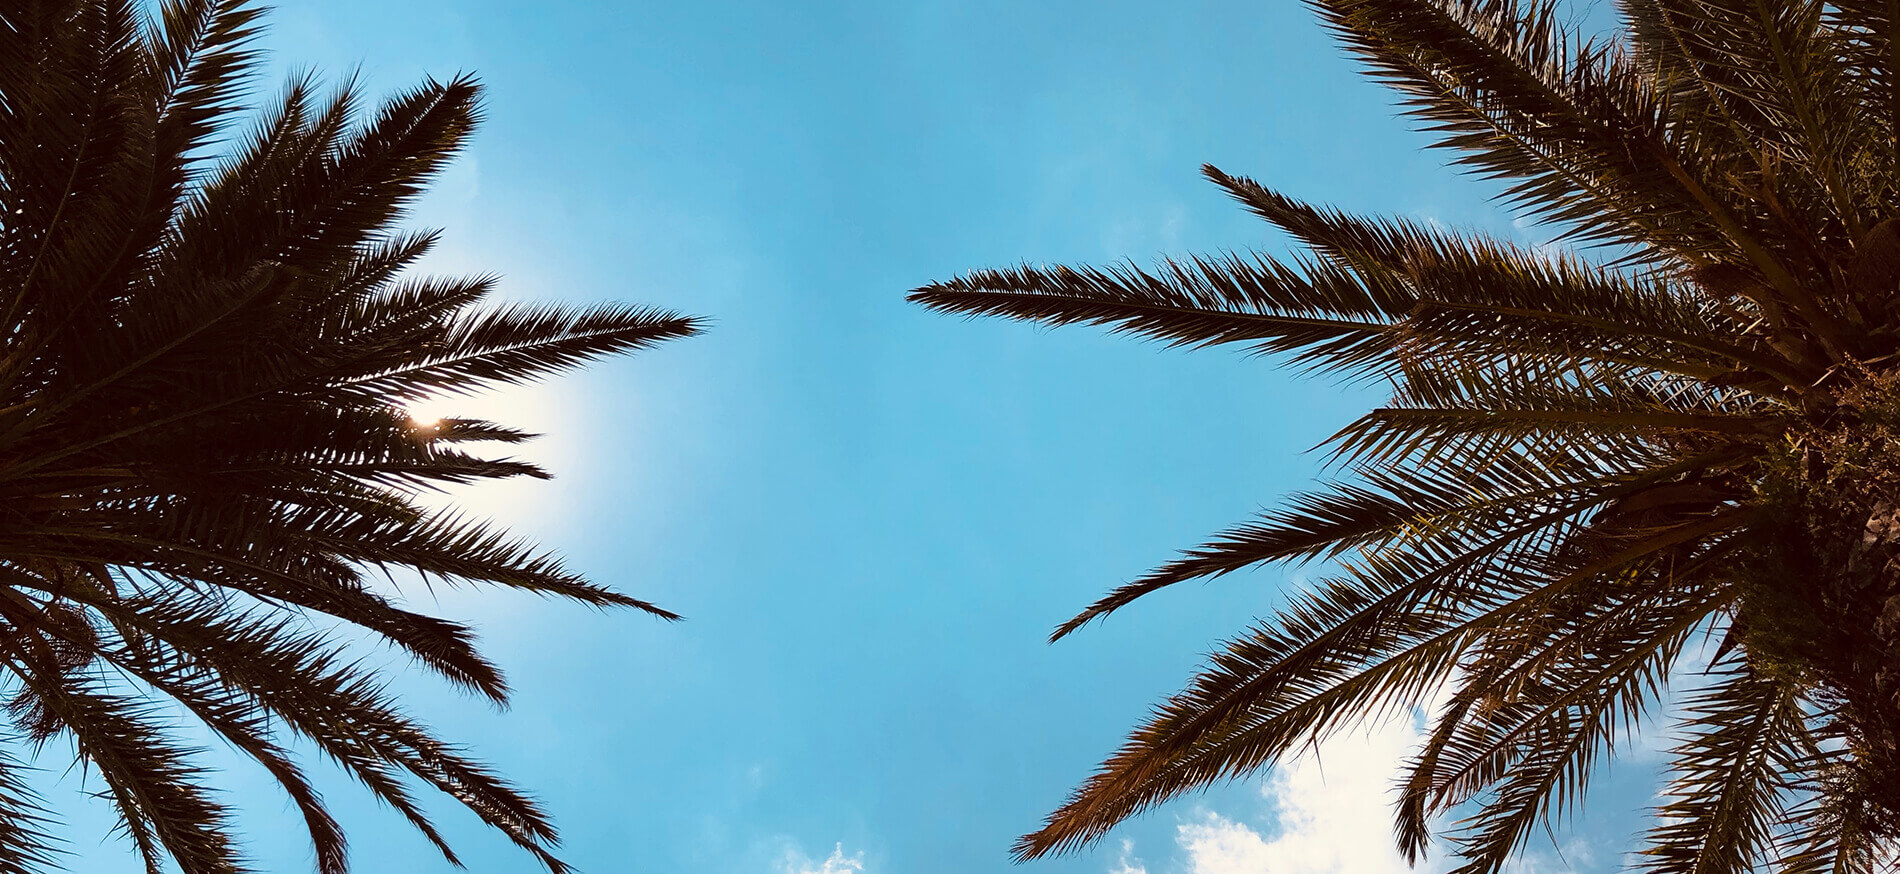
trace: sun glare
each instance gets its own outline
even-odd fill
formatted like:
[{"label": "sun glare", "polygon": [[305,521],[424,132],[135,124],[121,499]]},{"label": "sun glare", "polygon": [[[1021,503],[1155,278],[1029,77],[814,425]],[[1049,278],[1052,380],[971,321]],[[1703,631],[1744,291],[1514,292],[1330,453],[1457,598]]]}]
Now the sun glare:
[{"label": "sun glare", "polygon": [[[558,385],[536,384],[474,395],[450,395],[414,399],[400,409],[415,439],[426,442],[443,434],[451,422],[480,421],[546,435],[527,442],[509,444],[474,441],[436,448],[468,453],[478,457],[515,459],[536,464],[558,476],[579,466],[579,432],[571,411],[576,404],[572,390]],[[480,480],[418,495],[418,501],[423,505],[543,530],[558,524],[565,511],[563,496],[573,494],[532,477]]]},{"label": "sun glare", "polygon": [[457,414],[453,400],[440,398],[425,398],[405,409],[409,425],[414,430],[420,432],[433,432],[439,430],[447,419]]}]

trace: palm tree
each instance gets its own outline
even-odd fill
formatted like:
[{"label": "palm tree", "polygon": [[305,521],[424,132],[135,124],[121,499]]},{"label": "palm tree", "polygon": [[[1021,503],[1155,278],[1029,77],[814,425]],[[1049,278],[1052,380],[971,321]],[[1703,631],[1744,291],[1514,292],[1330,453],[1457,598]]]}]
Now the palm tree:
[{"label": "palm tree", "polygon": [[937,311],[1109,326],[1176,345],[1242,344],[1313,370],[1389,383],[1393,400],[1341,430],[1330,443],[1339,477],[1112,592],[1055,631],[1058,638],[1154,590],[1266,563],[1337,560],[1329,579],[1231,642],[1016,850],[1023,859],[1078,847],[1138,812],[1185,791],[1266,768],[1306,744],[1375,714],[1418,707],[1428,722],[1396,795],[1397,843],[1416,862],[1449,810],[1462,815],[1443,832],[1464,873],[1499,871],[1547,816],[1576,804],[1594,764],[1661,704],[1673,679],[1681,700],[1666,793],[1639,858],[1654,872],[1872,871],[1893,857],[1900,834],[1900,46],[1900,5],[1888,0],[1623,0],[1618,33],[1590,39],[1564,23],[1555,0],[1312,0],[1324,20],[1466,168],[1504,183],[1503,199],[1587,250],[1558,251],[1309,205],[1208,166],[1206,174],[1245,206],[1311,249],[1296,259],[1230,253],[1137,266],[990,269],[915,290],[911,298]]},{"label": "palm tree", "polygon": [[[476,453],[467,443],[523,441],[532,435],[484,420],[409,421],[403,408],[420,398],[533,380],[604,355],[630,352],[697,331],[698,321],[640,307],[479,306],[495,279],[402,278],[437,237],[394,230],[404,208],[459,149],[478,120],[479,87],[469,78],[424,82],[359,121],[360,90],[348,84],[325,97],[308,77],[295,79],[249,134],[232,126],[255,54],[258,12],[240,0],[168,0],[150,20],[136,0],[25,0],[0,5],[0,544],[0,676],[19,754],[62,738],[97,776],[125,834],[153,873],[170,861],[191,873],[245,871],[229,810],[206,785],[211,774],[176,728],[189,719],[262,766],[301,812],[324,874],[346,871],[345,837],[287,745],[300,738],[339,766],[456,860],[412,794],[417,781],[447,793],[559,873],[554,827],[532,799],[401,710],[377,669],[358,660],[345,638],[386,642],[457,686],[503,704],[509,691],[464,624],[411,611],[378,575],[499,586],[674,618],[652,604],[589,583],[540,550],[460,515],[419,506],[418,492],[445,484],[547,474],[532,464]],[[58,862],[52,815],[25,778],[22,756],[0,758],[0,873],[48,871]]]}]

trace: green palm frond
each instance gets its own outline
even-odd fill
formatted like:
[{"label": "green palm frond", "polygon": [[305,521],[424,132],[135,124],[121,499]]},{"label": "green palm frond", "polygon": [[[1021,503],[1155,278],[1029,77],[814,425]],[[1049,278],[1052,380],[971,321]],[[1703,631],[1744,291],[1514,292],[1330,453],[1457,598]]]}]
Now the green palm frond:
[{"label": "green palm frond", "polygon": [[[417,783],[447,793],[557,873],[553,824],[531,798],[406,715],[382,688],[382,672],[310,628],[317,615],[360,628],[456,686],[505,704],[509,686],[464,624],[407,609],[395,579],[497,586],[677,619],[656,605],[589,582],[548,552],[457,512],[423,510],[416,495],[445,485],[548,473],[535,465],[481,451],[534,436],[511,425],[456,417],[421,426],[403,408],[421,398],[533,380],[697,332],[699,320],[639,306],[483,305],[496,280],[405,277],[437,235],[396,229],[404,211],[458,152],[480,119],[480,87],[469,77],[423,82],[363,118],[364,94],[350,81],[324,97],[311,77],[297,77],[245,135],[229,139],[257,57],[258,10],[242,0],[168,0],[150,11],[131,0],[35,0],[0,8],[0,303],[7,340],[0,348],[0,694],[19,736],[41,744],[64,738],[102,779],[123,831],[150,870],[251,871],[197,751],[179,743],[173,717],[195,720],[272,776],[301,814],[323,874],[345,872],[347,840],[289,745],[293,736],[311,743],[457,861],[411,791]],[[0,871],[47,872],[58,864],[44,803],[22,788],[15,759],[0,757]]]},{"label": "green palm frond", "polygon": [[1645,863],[1655,871],[1864,871],[1893,860],[1900,839],[1900,624],[1889,604],[1900,604],[1900,267],[1900,71],[1897,9],[1876,0],[1624,0],[1622,33],[1585,37],[1551,0],[1313,0],[1312,7],[1464,169],[1503,181],[1502,199],[1576,243],[1605,246],[1600,257],[1313,206],[1209,166],[1205,175],[1308,251],[1292,257],[1245,253],[1164,260],[1157,268],[1040,266],[977,272],[914,290],[911,299],[940,312],[1108,327],[1180,345],[1240,344],[1307,369],[1388,384],[1392,401],[1343,428],[1326,444],[1335,479],[1115,590],[1055,630],[1059,638],[1160,588],[1267,564],[1330,561],[1338,570],[1221,653],[1016,850],[1024,858],[1078,847],[1168,797],[1258,770],[1363,717],[1434,703],[1396,809],[1400,849],[1415,862],[1442,837],[1463,872],[1500,871],[1541,823],[1580,802],[1595,761],[1627,740],[1702,634],[1720,637],[1719,676],[1693,698]]}]

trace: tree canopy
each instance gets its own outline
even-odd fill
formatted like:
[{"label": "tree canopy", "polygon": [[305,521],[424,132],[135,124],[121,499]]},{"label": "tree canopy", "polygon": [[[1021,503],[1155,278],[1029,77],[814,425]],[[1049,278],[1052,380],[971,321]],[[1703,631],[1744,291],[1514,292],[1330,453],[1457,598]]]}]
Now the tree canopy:
[{"label": "tree canopy", "polygon": [[383,672],[347,645],[352,636],[386,644],[458,687],[504,705],[509,688],[465,624],[406,608],[396,579],[496,586],[675,618],[662,608],[587,581],[553,555],[474,518],[418,504],[419,492],[448,484],[547,474],[535,465],[471,447],[532,438],[514,425],[468,419],[415,423],[405,409],[424,398],[522,382],[697,332],[699,320],[634,305],[483,304],[498,280],[407,276],[438,237],[397,228],[405,210],[464,144],[480,118],[480,87],[468,76],[425,82],[364,113],[362,88],[351,82],[326,92],[309,76],[293,79],[254,123],[239,118],[257,59],[258,10],[242,0],[173,0],[152,6],[130,0],[28,0],[0,5],[0,482],[0,692],[17,741],[0,753],[0,873],[57,868],[56,816],[25,780],[24,753],[61,741],[99,778],[125,835],[154,873],[171,861],[189,874],[248,871],[228,808],[210,790],[202,753],[180,738],[178,719],[193,720],[265,769],[301,812],[323,874],[347,870],[346,839],[290,747],[303,742],[339,766],[456,860],[412,793],[416,782],[448,794],[558,873],[555,828],[531,798],[398,707]]},{"label": "tree canopy", "polygon": [[1413,861],[1443,838],[1464,872],[1499,872],[1551,815],[1577,806],[1594,765],[1658,708],[1672,679],[1690,695],[1673,726],[1667,788],[1640,855],[1654,872],[1876,871],[1893,859],[1900,831],[1900,325],[1900,6],[1883,0],[1623,0],[1618,33],[1583,34],[1553,0],[1313,0],[1311,7],[1463,169],[1499,182],[1503,200],[1559,237],[1547,247],[1312,205],[1209,166],[1208,177],[1306,249],[1291,257],[1229,252],[1164,261],[1155,268],[1034,266],[980,271],[915,290],[911,299],[942,312],[1105,327],[1178,345],[1238,344],[1307,370],[1390,385],[1392,401],[1342,429],[1329,444],[1337,478],[1117,589],[1056,630],[1058,639],[1158,589],[1268,563],[1328,562],[1329,577],[1229,643],[1016,850],[1023,859],[1078,847],[1139,812],[1194,788],[1252,773],[1375,714],[1421,709],[1426,738],[1405,767],[1396,803],[1397,842]]}]

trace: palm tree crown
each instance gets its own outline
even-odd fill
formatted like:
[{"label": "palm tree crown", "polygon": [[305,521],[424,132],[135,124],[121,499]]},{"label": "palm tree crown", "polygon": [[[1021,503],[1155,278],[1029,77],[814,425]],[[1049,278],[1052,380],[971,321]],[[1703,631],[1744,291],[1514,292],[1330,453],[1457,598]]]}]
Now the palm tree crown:
[{"label": "palm tree crown", "polygon": [[[309,78],[296,79],[249,133],[234,138],[233,117],[255,54],[258,12],[239,0],[167,0],[150,20],[135,0],[30,0],[0,4],[0,470],[0,690],[18,738],[33,747],[63,738],[98,776],[125,834],[154,873],[170,858],[185,873],[245,871],[227,808],[206,788],[207,770],[170,727],[183,715],[265,768],[300,810],[324,874],[347,870],[344,836],[285,744],[308,742],[455,858],[412,795],[411,780],[443,790],[558,872],[555,830],[534,801],[397,708],[379,675],[329,630],[353,625],[465,689],[504,703],[508,687],[463,624],[411,611],[372,578],[393,570],[672,615],[581,579],[552,556],[465,517],[418,506],[417,491],[438,485],[546,473],[528,463],[471,452],[468,443],[521,441],[531,434],[481,420],[411,423],[403,406],[426,396],[519,382],[696,332],[696,320],[639,307],[480,306],[494,278],[402,278],[436,238],[392,229],[407,205],[456,152],[478,120],[478,87],[470,78],[425,82],[361,120],[355,86],[320,95]],[[48,813],[10,757],[0,761],[0,873],[46,871],[58,858]]]},{"label": "palm tree crown", "polygon": [[1446,836],[1463,872],[1499,871],[1546,817],[1577,802],[1594,760],[1628,737],[1672,677],[1687,683],[1665,797],[1640,858],[1654,872],[1872,871],[1892,858],[1900,832],[1900,76],[1900,5],[1886,0],[1624,0],[1619,34],[1589,39],[1565,26],[1552,0],[1312,0],[1324,20],[1472,172],[1503,181],[1505,200],[1606,257],[1588,257],[1308,205],[1209,166],[1206,174],[1245,206],[1311,249],[1306,256],[1218,255],[1137,267],[991,269],[916,290],[912,298],[938,311],[1100,325],[1181,345],[1240,343],[1315,370],[1389,382],[1393,401],[1341,430],[1330,444],[1343,476],[1115,591],[1057,630],[1057,638],[1153,590],[1267,562],[1336,561],[1331,578],[1228,645],[1017,850],[1024,858],[1076,847],[1137,812],[1192,788],[1251,772],[1370,714],[1429,704],[1425,739],[1409,762],[1397,795],[1398,843],[1416,861],[1447,811],[1463,811]]}]

